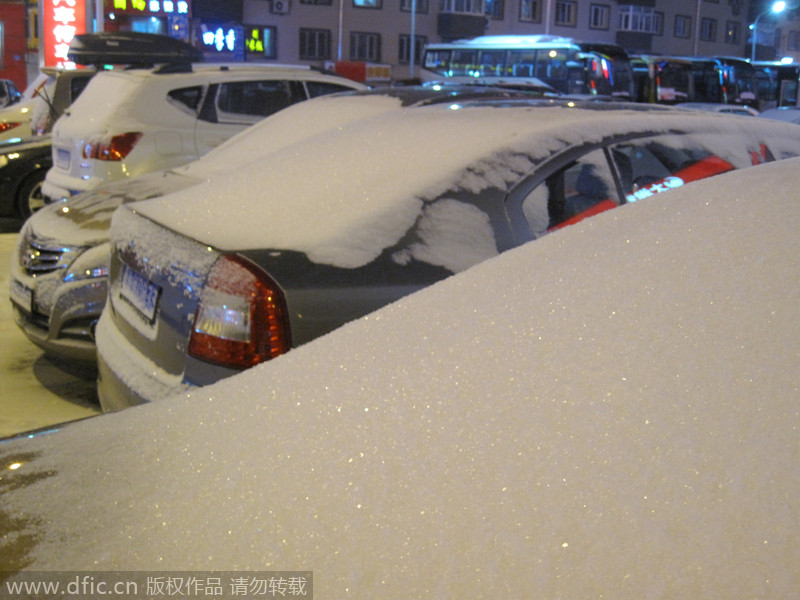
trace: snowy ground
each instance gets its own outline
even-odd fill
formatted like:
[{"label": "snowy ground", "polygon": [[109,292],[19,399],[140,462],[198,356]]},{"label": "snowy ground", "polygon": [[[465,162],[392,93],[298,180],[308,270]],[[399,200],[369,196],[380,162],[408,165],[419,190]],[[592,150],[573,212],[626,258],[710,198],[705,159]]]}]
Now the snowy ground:
[{"label": "snowy ground", "polygon": [[43,356],[42,352],[26,338],[14,323],[8,298],[8,282],[9,266],[16,237],[14,222],[0,219],[0,277],[2,294],[0,298],[0,339],[4,340],[0,348],[0,438],[32,429],[89,416],[100,412],[96,401],[96,388],[92,372],[77,366],[53,361]]}]

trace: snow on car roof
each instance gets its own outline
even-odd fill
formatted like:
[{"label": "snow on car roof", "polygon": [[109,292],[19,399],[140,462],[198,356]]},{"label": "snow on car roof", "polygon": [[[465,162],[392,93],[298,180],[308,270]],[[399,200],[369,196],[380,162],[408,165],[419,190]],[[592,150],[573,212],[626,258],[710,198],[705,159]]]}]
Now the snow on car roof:
[{"label": "snow on car roof", "polygon": [[[364,265],[398,240],[411,227],[425,201],[449,189],[457,179],[459,187],[475,192],[490,186],[504,187],[532,167],[527,157],[515,153],[528,152],[534,161],[571,145],[600,140],[620,131],[681,131],[691,119],[705,133],[714,133],[722,157],[732,144],[729,136],[739,138],[744,134],[739,120],[717,115],[697,115],[673,109],[612,109],[599,102],[594,109],[569,108],[565,105],[520,106],[513,103],[473,106],[455,103],[386,113],[360,120],[266,155],[258,166],[211,179],[207,184],[157,200],[131,205],[143,215],[201,243],[225,250],[272,248],[305,252],[312,261],[346,267]],[[303,227],[296,227],[298,217],[303,219]]]},{"label": "snow on car roof", "polygon": [[497,597],[525,598],[792,597],[800,585],[798,527],[800,480],[797,476],[800,331],[799,159],[792,159],[701,181],[643,203],[629,204],[511,251],[410,296],[270,362],[190,394],[77,423],[53,435],[0,444],[1,465],[17,462],[18,469],[2,471],[3,503],[16,560],[30,570],[313,570],[316,597],[355,599]]}]

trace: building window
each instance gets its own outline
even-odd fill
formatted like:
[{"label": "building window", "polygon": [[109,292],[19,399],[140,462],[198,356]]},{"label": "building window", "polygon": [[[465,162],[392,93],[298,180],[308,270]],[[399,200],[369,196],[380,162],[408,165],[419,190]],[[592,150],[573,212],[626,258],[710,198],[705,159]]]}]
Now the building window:
[{"label": "building window", "polygon": [[739,44],[741,39],[741,27],[740,23],[728,21],[726,25],[725,43],[730,44]]},{"label": "building window", "polygon": [[555,25],[564,26],[576,26],[577,22],[577,2],[574,0],[557,0],[555,4]]},{"label": "building window", "polygon": [[502,20],[504,17],[504,0],[485,0],[485,12],[486,16],[496,20]]},{"label": "building window", "polygon": [[330,59],[331,55],[330,51],[331,43],[331,33],[329,30],[301,28],[299,32],[299,58],[303,60],[323,60]]},{"label": "building window", "polygon": [[416,1],[416,5],[415,12],[422,14],[427,14],[429,11],[429,4],[428,0],[401,0],[400,7],[401,12],[412,12],[412,2]]},{"label": "building window", "polygon": [[376,33],[356,32],[350,33],[350,60],[377,62],[381,60],[381,35]]},{"label": "building window", "polygon": [[716,19],[708,18],[702,18],[700,25],[700,40],[705,41],[712,42],[716,41],[717,27]]},{"label": "building window", "polygon": [[674,37],[678,38],[687,39],[691,37],[691,22],[692,20],[690,16],[682,15],[676,15],[674,25]]},{"label": "building window", "polygon": [[646,33],[659,34],[663,32],[663,13],[656,12],[653,8],[635,5],[621,5],[619,16],[619,29],[625,31],[641,32]]},{"label": "building window", "polygon": [[800,31],[789,31],[787,38],[787,49],[790,51],[800,51]]},{"label": "building window", "polygon": [[609,29],[610,21],[610,13],[611,11],[610,6],[606,5],[592,4],[590,6],[589,27],[592,29],[601,29],[605,30]]},{"label": "building window", "polygon": [[478,15],[482,15],[485,13],[483,0],[441,0],[440,8],[440,12],[445,13],[453,13]]},{"label": "building window", "polygon": [[313,5],[328,5],[328,6],[332,4],[332,0],[300,0],[300,4]]},{"label": "building window", "polygon": [[382,8],[382,0],[353,0],[353,6],[357,8],[380,9]]},{"label": "building window", "polygon": [[[400,64],[410,64],[410,44],[411,36],[407,34],[400,34],[399,39],[399,43],[398,60]],[[423,36],[415,36],[415,44],[414,49],[415,63],[419,63],[421,59],[424,46],[427,44],[427,37]]]},{"label": "building window", "polygon": [[519,20],[529,22],[541,23],[541,0],[520,0],[520,9]]}]

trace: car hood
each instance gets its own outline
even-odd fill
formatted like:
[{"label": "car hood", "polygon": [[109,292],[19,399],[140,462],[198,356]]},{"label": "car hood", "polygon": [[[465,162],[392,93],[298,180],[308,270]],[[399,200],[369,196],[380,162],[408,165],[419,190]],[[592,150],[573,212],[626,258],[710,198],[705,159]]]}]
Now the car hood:
[{"label": "car hood", "polygon": [[666,196],[605,213],[476,266],[271,361],[207,388],[78,423],[59,432],[0,443],[0,519],[7,535],[0,540],[0,559],[7,570],[313,570],[316,599],[505,598],[760,598],[781,600],[795,597],[800,584],[798,429],[797,363],[800,355],[799,166],[795,159],[691,184]]},{"label": "car hood", "polygon": [[197,184],[203,180],[181,171],[168,170],[148,174],[132,179],[109,184],[76,196],[70,199],[47,206],[35,213],[26,224],[27,230],[41,240],[56,240],[59,244],[75,246],[94,246],[108,241],[111,218],[115,210],[122,204],[157,197],[178,191]]}]

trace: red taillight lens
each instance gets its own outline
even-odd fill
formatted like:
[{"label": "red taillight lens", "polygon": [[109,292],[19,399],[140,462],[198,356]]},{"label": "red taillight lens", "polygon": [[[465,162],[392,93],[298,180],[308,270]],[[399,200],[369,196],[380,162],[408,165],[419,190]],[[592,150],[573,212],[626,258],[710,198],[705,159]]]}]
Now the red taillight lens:
[{"label": "red taillight lens", "polygon": [[83,153],[83,158],[88,158],[106,161],[121,161],[132,151],[136,144],[142,136],[142,132],[127,132],[122,134],[95,140],[91,140],[84,146]]},{"label": "red taillight lens", "polygon": [[0,133],[13,129],[21,125],[21,123],[19,122],[0,122]]},{"label": "red taillight lens", "polygon": [[244,258],[234,255],[223,255],[213,267],[202,293],[188,347],[189,355],[208,362],[232,368],[244,369],[287,352],[290,347],[290,331],[284,295],[275,281],[259,268]]}]

